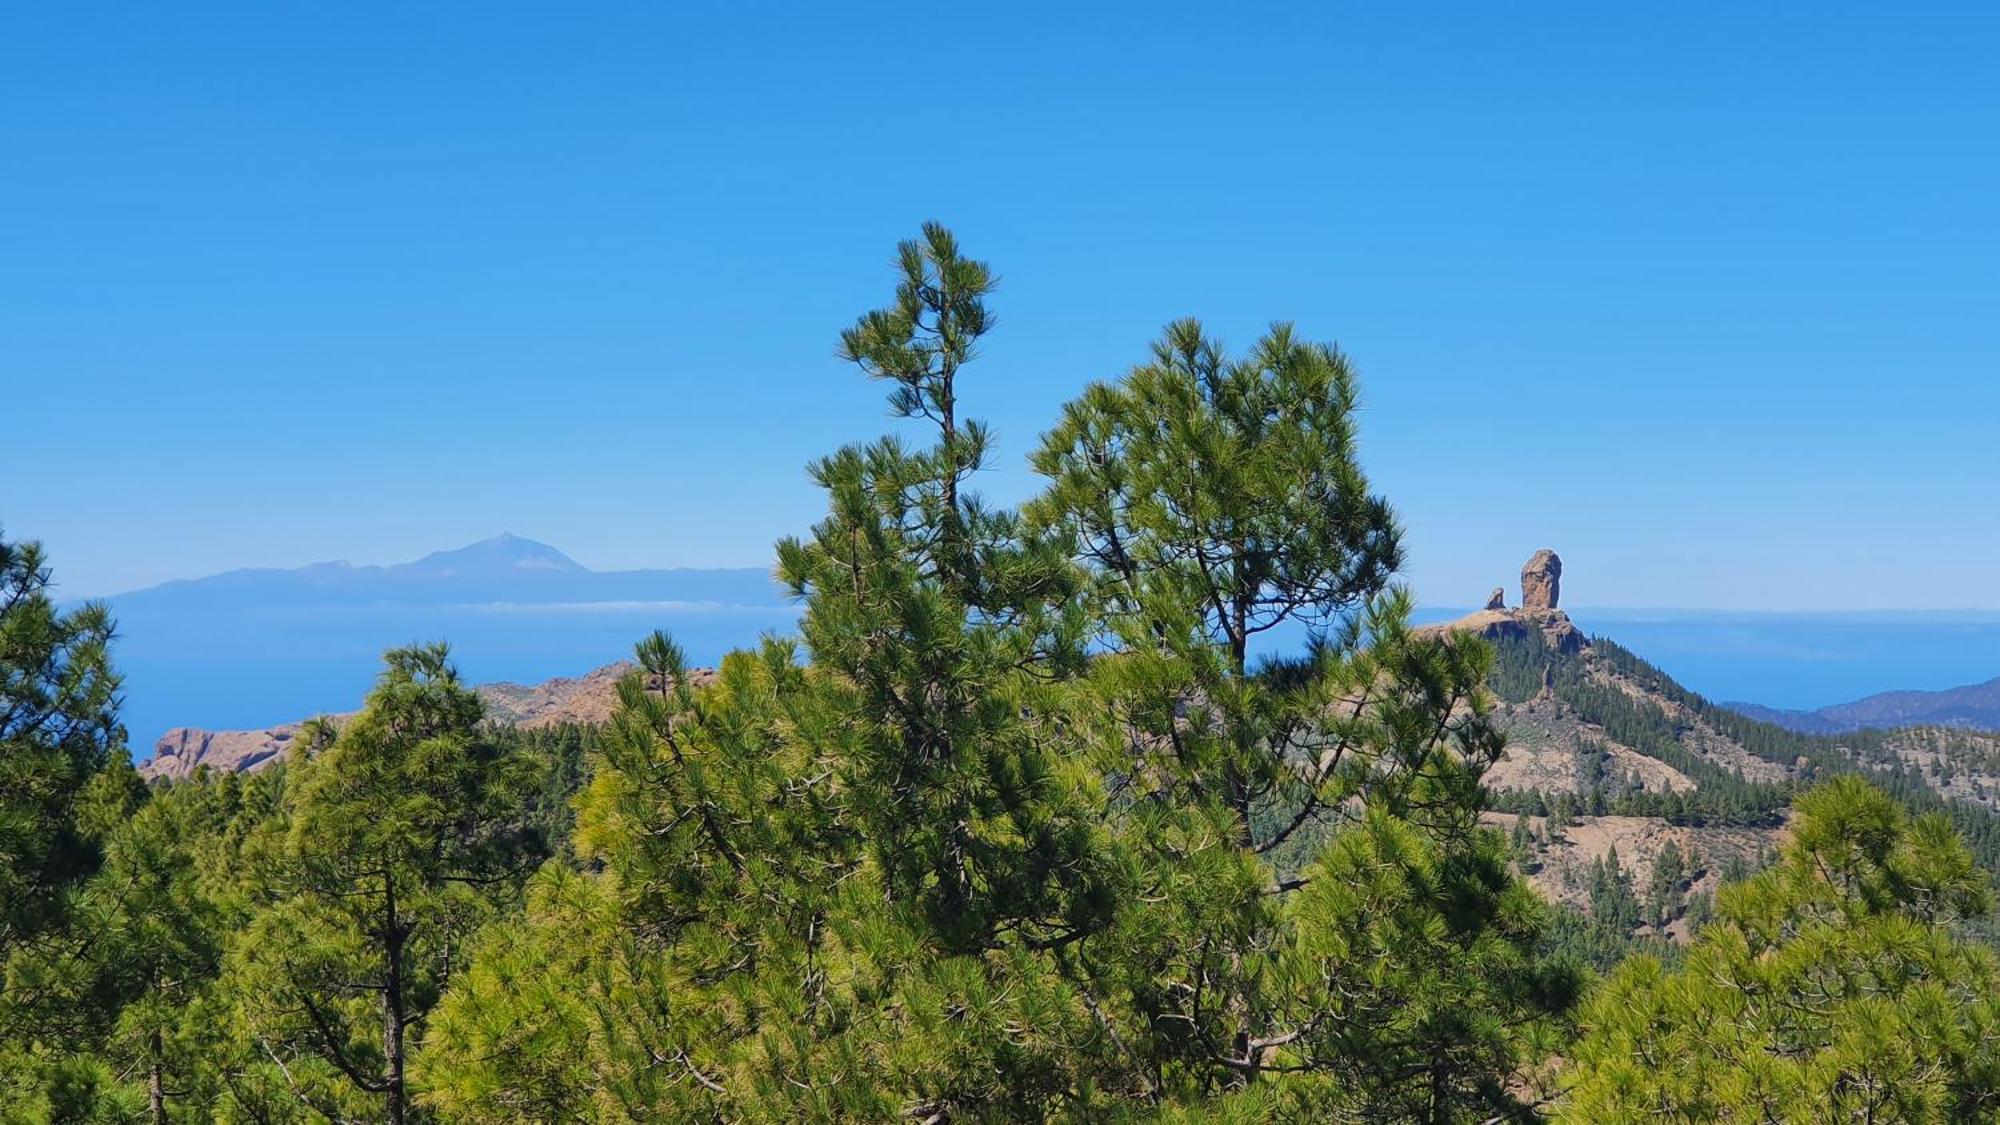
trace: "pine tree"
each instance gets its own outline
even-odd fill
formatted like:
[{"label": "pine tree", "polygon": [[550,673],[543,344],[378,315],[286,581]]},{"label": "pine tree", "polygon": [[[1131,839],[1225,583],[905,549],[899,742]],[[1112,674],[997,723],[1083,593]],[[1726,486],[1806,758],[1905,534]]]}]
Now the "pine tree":
[{"label": "pine tree", "polygon": [[[640,646],[641,673],[626,683],[579,812],[578,851],[604,872],[581,880],[552,870],[536,880],[530,923],[481,946],[489,960],[445,1005],[422,1065],[433,1105],[491,1118],[586,1105],[597,1120],[726,1118],[775,1121],[942,1116],[1036,1117],[1050,1104],[1123,1082],[1101,1065],[1106,1033],[1079,980],[1064,977],[1061,951],[1109,925],[1120,870],[1103,852],[1100,786],[1065,746],[1076,735],[1071,683],[1085,665],[1074,564],[1057,543],[1028,536],[1011,513],[986,507],[970,487],[990,439],[959,411],[958,377],[986,326],[991,274],[934,224],[900,249],[895,303],[865,317],[843,337],[843,355],[892,384],[892,406],[933,429],[933,442],[914,448],[894,438],[842,450],[813,466],[830,511],[809,536],[779,544],[779,574],[803,600],[808,668],[785,643],[727,657],[715,684],[695,691],[670,640],[655,637]],[[527,1069],[493,1045],[546,1031],[567,1043],[581,1027],[585,1042]],[[561,980],[564,1002],[527,1015],[506,996],[521,978]],[[542,921],[579,928],[553,937]]]},{"label": "pine tree", "polygon": [[[18,996],[38,1038],[61,1042],[78,1055],[95,1051],[119,1074],[139,1076],[149,1119],[157,1125],[170,1121],[168,1102],[193,1086],[196,1063],[183,1033],[185,1013],[205,996],[219,968],[224,933],[222,911],[204,888],[192,843],[220,821],[206,786],[183,786],[148,802],[108,836],[103,867],[81,892],[63,940],[43,943],[35,957],[17,957],[8,972],[27,995]],[[99,1095],[107,1108],[129,1093],[108,1088]]]},{"label": "pine tree", "polygon": [[892,901],[921,911],[940,943],[956,953],[990,949],[1005,931],[1048,942],[1099,923],[1100,876],[1091,854],[1094,821],[1051,751],[1051,683],[1081,667],[1083,639],[1070,603],[1076,591],[1076,569],[1057,543],[1027,536],[1012,513],[987,507],[966,485],[984,466],[991,438],[984,427],[959,415],[957,377],[992,321],[985,302],[994,282],[988,266],[963,256],[950,233],[935,223],[898,249],[900,276],[893,305],[866,315],[842,337],[842,353],[869,375],[892,383],[892,408],[935,429],[935,444],[913,450],[895,438],[842,450],[812,466],[813,477],[828,494],[830,514],[806,537],[778,544],[778,576],[805,602],[801,636],[830,687],[822,703],[848,717],[840,749],[857,825],[868,840]]},{"label": "pine tree", "polygon": [[[1327,783],[1350,767],[1345,738],[1308,719],[1325,708],[1330,666],[1356,647],[1354,613],[1382,596],[1401,560],[1400,530],[1386,501],[1372,492],[1358,462],[1352,415],[1357,393],[1348,361],[1335,347],[1299,341],[1288,325],[1277,325],[1241,360],[1230,360],[1195,320],[1171,324],[1146,362],[1115,383],[1096,383],[1068,407],[1033,458],[1050,487],[1030,511],[1037,523],[1067,533],[1094,575],[1106,641],[1128,656],[1136,676],[1181,678],[1147,692],[1158,706],[1200,699],[1194,721],[1174,749],[1173,782],[1194,799],[1219,798],[1234,812],[1238,841],[1267,852],[1321,811]],[[1251,646],[1259,637],[1290,623],[1304,626],[1313,642],[1306,656],[1253,677]],[[1258,812],[1279,804],[1292,819],[1258,833]],[[1308,754],[1317,759],[1303,779],[1293,759]],[[1156,714],[1143,720],[1161,730],[1175,720]]]},{"label": "pine tree", "polygon": [[[1547,915],[1506,867],[1504,837],[1476,826],[1486,798],[1479,779],[1502,745],[1486,716],[1490,650],[1478,642],[1416,635],[1408,627],[1409,597],[1388,584],[1401,558],[1398,527],[1386,503],[1370,491],[1355,454],[1353,376],[1342,354],[1277,327],[1238,361],[1187,320],[1170,326],[1151,359],[1117,382],[1089,387],[1034,456],[1050,487],[1028,510],[1032,525],[1068,537],[1089,572],[1096,649],[1089,676],[1114,724],[1098,766],[1117,786],[1111,821],[1139,869],[1140,889],[1105,938],[1078,946],[1084,974],[1136,1015],[1119,1035],[1144,1062],[1142,1091],[1155,1101],[1199,1100],[1218,1114],[1246,1104],[1283,1104],[1283,1112],[1442,1121],[1515,1106],[1500,1080],[1540,1017],[1566,1003],[1574,978],[1532,967],[1531,947]],[[1252,644],[1288,623],[1308,634],[1304,651],[1252,661]]]},{"label": "pine tree", "polygon": [[1614,844],[1605,855],[1592,861],[1588,886],[1590,914],[1594,922],[1607,931],[1622,937],[1630,934],[1640,921],[1641,908],[1630,874],[1624,870],[1617,850]]},{"label": "pine tree", "polygon": [[1689,875],[1689,861],[1677,844],[1670,839],[1663,845],[1652,866],[1645,898],[1645,911],[1647,924],[1658,931],[1664,932],[1666,926],[1681,913],[1684,903],[1685,882]]},{"label": "pine tree", "polygon": [[[451,1115],[486,1120],[826,1119],[845,1111],[876,1117],[896,1110],[870,1087],[888,1088],[855,997],[883,984],[856,943],[856,927],[882,912],[880,892],[839,800],[828,713],[790,644],[729,655],[712,684],[697,691],[673,642],[657,634],[637,646],[641,669],[620,685],[620,703],[594,757],[592,782],[578,800],[577,850],[589,873],[552,861],[532,881],[526,914],[481,936],[470,973],[443,1000],[419,1064],[428,1103]],[[847,1074],[845,1088],[822,1087],[814,1074]]]},{"label": "pine tree", "polygon": [[107,655],[114,627],[104,606],[93,604],[62,612],[52,598],[52,575],[39,544],[0,541],[0,958],[58,919],[65,900],[61,892],[88,874],[99,858],[83,811],[91,780],[122,754],[123,732],[116,719],[118,680]]},{"label": "pine tree", "polygon": [[1102,838],[1102,786],[1079,754],[1073,684],[1087,665],[1077,568],[1060,541],[983,502],[970,485],[991,450],[988,430],[961,414],[958,379],[990,324],[991,270],[963,254],[946,229],[933,224],[899,248],[896,298],[842,335],[842,354],[867,374],[892,383],[891,406],[929,431],[930,443],[913,447],[895,438],[841,450],[812,467],[830,511],[808,536],[778,544],[778,574],[805,603],[800,632],[813,661],[820,756],[835,764],[851,827],[862,841],[881,896],[859,940],[875,963],[896,977],[902,1019],[887,1058],[889,1088],[917,1115],[1028,1115],[1099,1080],[1116,1089],[1125,1079],[1093,1076],[1090,1065],[1109,1034],[1064,951],[1108,927],[1126,875]]},{"label": "pine tree", "polygon": [[2000,1108],[2000,1054],[1992,1029],[1999,1024],[2000,958],[1955,936],[1954,925],[1991,909],[1987,879],[1942,816],[1909,819],[1881,792],[1852,776],[1833,780],[1798,799],[1794,832],[1774,869],[1725,888],[1680,969],[1669,971],[1651,956],[1637,956],[1621,966],[1586,1008],[1561,1119],[1582,1122],[1758,1120],[1962,1121],[1990,1119]]},{"label": "pine tree", "polygon": [[401,1122],[410,1110],[405,1060],[412,1041],[472,932],[491,916],[495,897],[517,884],[539,855],[508,814],[523,780],[508,757],[481,732],[482,704],[458,678],[442,644],[390,650],[384,672],[361,714],[334,731],[324,724],[303,737],[304,753],[290,762],[281,817],[270,823],[258,911],[235,949],[231,986],[243,1010],[244,1032],[279,1064],[298,1099]]}]

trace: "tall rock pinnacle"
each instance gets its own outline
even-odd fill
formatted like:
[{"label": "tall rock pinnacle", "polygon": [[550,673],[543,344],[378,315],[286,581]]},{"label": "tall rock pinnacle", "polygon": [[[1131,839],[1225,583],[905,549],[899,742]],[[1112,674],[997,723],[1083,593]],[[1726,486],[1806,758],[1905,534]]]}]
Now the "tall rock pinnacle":
[{"label": "tall rock pinnacle", "polygon": [[1554,551],[1545,549],[1537,552],[1522,569],[1522,600],[1518,609],[1508,609],[1504,603],[1504,590],[1496,589],[1490,594],[1484,608],[1453,622],[1419,626],[1419,633],[1447,635],[1465,631],[1494,641],[1540,636],[1554,651],[1573,655],[1590,647],[1590,642],[1563,611],[1557,608],[1562,563]]},{"label": "tall rock pinnacle", "polygon": [[1525,610],[1554,610],[1558,606],[1560,581],[1562,566],[1559,556],[1553,550],[1543,549],[1534,554],[1524,566],[1521,575],[1522,594],[1521,607]]}]

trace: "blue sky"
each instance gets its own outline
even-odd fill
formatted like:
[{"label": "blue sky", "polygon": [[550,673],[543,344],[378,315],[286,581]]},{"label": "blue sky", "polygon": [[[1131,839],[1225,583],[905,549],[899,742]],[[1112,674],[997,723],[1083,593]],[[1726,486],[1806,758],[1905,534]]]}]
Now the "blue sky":
[{"label": "blue sky", "polygon": [[0,401],[6,444],[0,515],[9,536],[45,540],[70,594],[97,594],[244,565],[395,561],[509,530],[554,543],[591,567],[764,564],[772,541],[818,514],[804,462],[887,426],[880,392],[832,358],[837,330],[888,295],[891,246],[936,216],[1001,273],[1000,329],[963,392],[1003,439],[987,494],[1014,501],[1035,488],[1022,459],[1067,397],[1139,360],[1162,323],[1192,313],[1239,346],[1279,317],[1347,348],[1363,374],[1365,460],[1409,525],[1410,579],[1426,602],[1471,603],[1544,544],[1566,556],[1566,601],[1583,605],[1839,609],[2000,607],[2000,71],[1990,60],[2000,21],[1994,6],[1729,5],[1013,6],[322,5],[164,6],[16,5],[0,52]]}]

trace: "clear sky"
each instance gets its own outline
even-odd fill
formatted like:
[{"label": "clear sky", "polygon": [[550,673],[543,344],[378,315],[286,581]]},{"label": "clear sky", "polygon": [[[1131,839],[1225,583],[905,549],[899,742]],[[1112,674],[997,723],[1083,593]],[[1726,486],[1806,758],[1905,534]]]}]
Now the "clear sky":
[{"label": "clear sky", "polygon": [[888,296],[891,246],[935,216],[1001,274],[1000,328],[963,394],[1003,439],[988,495],[1014,501],[1035,487],[1022,459],[1067,397],[1137,361],[1163,322],[1196,314],[1238,346],[1280,317],[1347,348],[1363,373],[1365,461],[1409,524],[1410,579],[1429,603],[1473,603],[1544,544],[1564,553],[1570,604],[1736,608],[2000,607],[2000,9],[1992,5],[926,5],[11,5],[0,50],[0,520],[9,536],[45,540],[69,594],[96,594],[244,565],[398,561],[507,530],[549,541],[591,567],[758,564],[820,511],[802,464],[887,425],[880,391],[833,359],[837,330]]}]

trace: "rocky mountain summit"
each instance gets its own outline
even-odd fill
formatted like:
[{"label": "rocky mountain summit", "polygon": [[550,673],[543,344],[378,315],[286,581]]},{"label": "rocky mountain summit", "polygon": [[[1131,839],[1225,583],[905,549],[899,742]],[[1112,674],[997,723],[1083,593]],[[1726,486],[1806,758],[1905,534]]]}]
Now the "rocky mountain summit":
[{"label": "rocky mountain summit", "polygon": [[1706,700],[1609,638],[1587,639],[1559,606],[1562,563],[1554,551],[1538,551],[1522,570],[1520,607],[1508,608],[1499,590],[1478,610],[1454,621],[1422,627],[1434,635],[1471,633],[1495,645],[1493,716],[1508,738],[1504,755],[1485,776],[1496,806],[1487,822],[1511,831],[1518,822],[1533,843],[1527,875],[1546,895],[1578,906],[1586,898],[1592,864],[1615,859],[1628,877],[1643,883],[1666,841],[1698,859],[1689,891],[1711,888],[1726,864],[1753,862],[1782,838],[1789,793],[1839,771],[1861,771],[1909,800],[1943,808],[2000,810],[2000,735],[1932,725],[1873,731],[1801,733],[1757,720]]},{"label": "rocky mountain summit", "polygon": [[1521,571],[1521,606],[1513,610],[1505,607],[1505,588],[1495,587],[1482,609],[1451,622],[1421,627],[1421,631],[1436,633],[1468,632],[1489,640],[1522,639],[1539,632],[1552,647],[1564,653],[1576,653],[1589,646],[1589,640],[1558,606],[1562,565],[1560,558],[1553,550],[1542,549],[1530,558]]},{"label": "rocky mountain summit", "polygon": [[338,560],[291,568],[253,568],[170,582],[109,597],[122,621],[131,615],[189,611],[236,615],[252,609],[277,607],[294,611],[303,606],[410,605],[486,603],[553,604],[631,600],[769,604],[783,599],[767,568],[590,570],[553,546],[508,532],[462,547],[435,551],[411,562],[360,566]]},{"label": "rocky mountain summit", "polygon": [[[558,677],[533,685],[500,682],[476,687],[490,721],[530,730],[572,723],[590,725],[608,722],[617,703],[617,684],[638,667],[628,660],[600,667],[580,677]],[[247,772],[281,758],[305,724],[303,720],[259,730],[215,731],[183,726],[169,731],[155,745],[153,757],[137,766],[143,777],[176,779],[189,776],[202,766],[218,772]],[[694,669],[689,676],[698,686],[714,678],[713,670]],[[352,715],[354,711],[327,716],[337,722]]]}]

